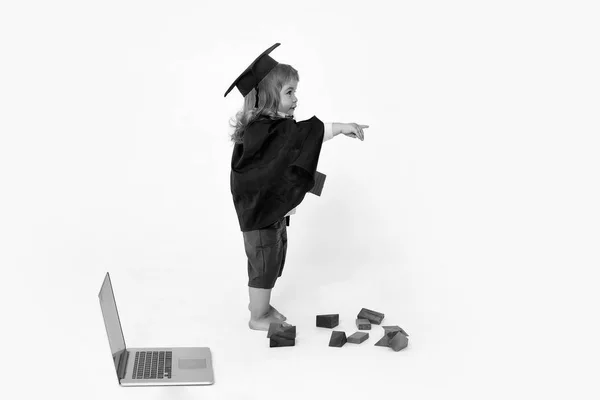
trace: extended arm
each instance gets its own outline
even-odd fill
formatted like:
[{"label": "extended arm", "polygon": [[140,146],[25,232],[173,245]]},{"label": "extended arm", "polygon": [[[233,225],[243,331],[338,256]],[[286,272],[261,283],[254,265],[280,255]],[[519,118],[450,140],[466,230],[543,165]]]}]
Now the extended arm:
[{"label": "extended arm", "polygon": [[344,134],[351,137],[357,138],[364,141],[364,134],[363,129],[368,127],[368,125],[362,125],[354,123],[332,123],[332,138],[340,134]]}]

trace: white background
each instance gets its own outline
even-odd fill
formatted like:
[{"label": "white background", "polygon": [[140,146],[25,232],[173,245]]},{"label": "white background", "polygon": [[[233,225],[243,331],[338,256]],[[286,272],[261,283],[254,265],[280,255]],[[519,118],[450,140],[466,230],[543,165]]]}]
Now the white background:
[{"label": "white background", "polygon": [[[598,330],[599,206],[600,15],[594,1],[240,2],[161,1],[43,2],[8,1],[0,7],[0,175],[0,254],[2,289],[3,398],[152,399],[383,398],[427,399],[598,398]],[[232,148],[228,121],[243,104],[237,88],[224,98],[225,90],[256,56],[276,42],[283,43],[270,55],[300,71],[298,121],[317,115],[322,121],[368,123],[364,142],[341,135],[323,145],[318,170],[328,175],[322,196],[307,195],[288,227],[289,247],[285,272],[273,291],[272,302],[298,329],[296,347],[269,349],[265,333],[248,330],[246,257],[228,183]],[[206,387],[162,388],[121,388],[117,384],[97,296],[105,273],[110,271],[128,346],[210,346],[214,356],[215,385]],[[367,343],[328,348],[329,330],[315,327],[315,314],[340,313],[339,331],[355,332],[354,317],[363,306],[385,313],[384,325],[399,325],[410,334],[409,347],[399,352],[374,346],[384,330],[374,325]]]}]

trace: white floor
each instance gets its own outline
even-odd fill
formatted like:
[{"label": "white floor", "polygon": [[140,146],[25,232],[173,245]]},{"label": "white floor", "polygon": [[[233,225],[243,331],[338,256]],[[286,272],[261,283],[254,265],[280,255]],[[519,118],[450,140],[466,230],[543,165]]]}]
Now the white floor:
[{"label": "white floor", "polygon": [[[51,392],[64,398],[107,399],[259,399],[274,395],[290,399],[324,398],[397,398],[422,399],[590,398],[597,362],[589,357],[598,349],[588,321],[595,318],[590,304],[581,303],[583,309],[560,307],[571,300],[583,300],[586,294],[568,289],[568,284],[552,287],[557,277],[521,275],[519,283],[505,278],[519,278],[511,269],[493,279],[481,280],[482,275],[466,279],[459,270],[437,278],[428,275],[433,265],[410,263],[358,263],[340,257],[338,264],[300,264],[300,250],[291,250],[288,266],[273,293],[272,303],[297,327],[296,347],[270,348],[266,333],[248,330],[247,291],[242,250],[230,252],[207,268],[205,263],[156,266],[150,258],[141,257],[136,266],[116,265],[108,270],[97,263],[62,269],[44,270],[30,276],[23,270],[7,281],[13,286],[3,324],[9,354],[17,361],[4,376],[20,398],[37,398]],[[215,385],[202,387],[154,388],[120,388],[117,382],[97,296],[106,269],[111,275],[127,346],[210,346],[214,359]],[[363,306],[386,314],[382,325],[399,325],[410,334],[409,347],[399,352],[373,345],[383,334],[383,328],[374,324],[367,341],[359,345],[347,344],[341,348],[327,347],[331,330],[315,327],[316,314],[340,313],[340,325],[335,329],[355,333],[354,317]],[[349,270],[349,275],[335,277],[330,271]],[[321,283],[308,278],[321,274]],[[298,242],[290,230],[290,239]]]}]

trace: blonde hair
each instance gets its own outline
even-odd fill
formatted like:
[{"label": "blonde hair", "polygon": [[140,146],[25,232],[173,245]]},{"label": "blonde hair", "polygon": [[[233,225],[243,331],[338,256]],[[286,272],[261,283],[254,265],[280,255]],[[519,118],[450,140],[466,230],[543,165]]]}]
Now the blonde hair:
[{"label": "blonde hair", "polygon": [[230,127],[235,128],[231,136],[231,141],[235,143],[242,143],[243,134],[247,127],[259,117],[264,116],[274,119],[282,118],[277,113],[279,108],[280,100],[280,92],[284,85],[292,80],[299,81],[298,71],[289,65],[278,63],[274,69],[270,71],[258,85],[258,107],[255,108],[256,100],[256,89],[252,89],[245,97],[243,107],[230,122]]}]

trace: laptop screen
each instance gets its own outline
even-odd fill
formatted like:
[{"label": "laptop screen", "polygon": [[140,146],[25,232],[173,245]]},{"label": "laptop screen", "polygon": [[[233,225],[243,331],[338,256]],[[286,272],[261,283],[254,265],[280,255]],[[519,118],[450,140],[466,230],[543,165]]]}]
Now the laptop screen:
[{"label": "laptop screen", "polygon": [[106,329],[109,341],[110,348],[117,373],[119,372],[118,369],[119,358],[124,352],[126,348],[115,300],[109,274],[107,273],[101,289],[99,293],[99,298]]}]

